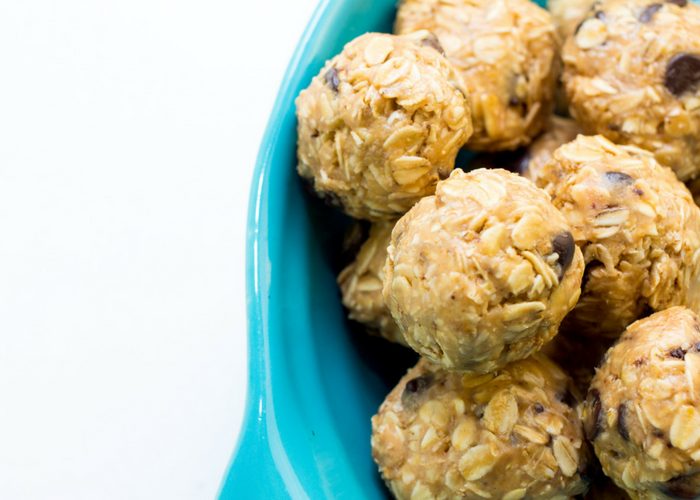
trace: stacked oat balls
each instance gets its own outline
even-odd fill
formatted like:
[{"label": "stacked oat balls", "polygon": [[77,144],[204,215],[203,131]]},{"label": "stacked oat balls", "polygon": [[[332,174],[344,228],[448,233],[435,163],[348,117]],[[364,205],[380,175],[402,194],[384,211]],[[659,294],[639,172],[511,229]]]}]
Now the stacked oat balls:
[{"label": "stacked oat balls", "polygon": [[[389,489],[398,499],[499,498],[700,498],[700,319],[700,211],[690,191],[700,187],[700,7],[685,0],[551,0],[549,12],[526,0],[402,0],[392,34],[369,33],[354,39],[326,65],[297,99],[299,174],[321,198],[354,218],[371,222],[369,234],[353,261],[337,277],[349,318],[366,325],[367,331],[416,351],[421,357],[386,398],[372,421],[372,454]],[[461,149],[479,153],[471,165],[454,165]]]}]

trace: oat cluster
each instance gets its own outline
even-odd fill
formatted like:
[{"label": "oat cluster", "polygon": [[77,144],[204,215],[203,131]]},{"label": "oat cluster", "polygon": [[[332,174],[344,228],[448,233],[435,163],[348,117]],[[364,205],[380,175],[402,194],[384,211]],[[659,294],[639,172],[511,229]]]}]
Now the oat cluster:
[{"label": "oat cluster", "polygon": [[605,473],[628,492],[632,498],[697,498],[700,488],[700,338],[700,321],[695,313],[684,307],[674,307],[638,321],[629,326],[613,348],[608,351],[601,367],[597,370],[582,411],[587,435],[592,441]]},{"label": "oat cluster", "polygon": [[394,32],[401,34],[427,29],[435,34],[448,59],[463,76],[471,101],[474,132],[468,143],[469,149],[487,151],[509,149],[528,144],[542,129],[552,111],[554,99],[554,84],[559,68],[560,43],[549,13],[528,0],[403,0],[398,9]]},{"label": "oat cluster", "polygon": [[555,151],[552,159],[541,169],[538,184],[550,193],[554,204],[566,218],[576,242],[583,252],[586,268],[581,296],[567,322],[580,334],[616,337],[633,321],[645,315],[677,305],[684,305],[700,311],[700,211],[693,201],[688,191],[669,168],[659,165],[651,153],[632,146],[618,146],[601,136],[580,136]]},{"label": "oat cluster", "polygon": [[606,0],[596,4],[572,36],[568,38],[563,48],[564,80],[571,112],[587,133],[602,134],[617,143],[635,145],[652,151],[660,163],[672,168],[680,179],[685,181],[700,175],[700,75],[700,6],[685,0],[655,2],[648,0]]},{"label": "oat cluster", "polygon": [[[295,101],[298,121],[298,172],[313,193],[341,211],[370,228],[364,241],[351,231],[354,250],[339,252],[338,287],[354,336],[363,330],[418,353],[420,359],[395,386],[372,419],[372,455],[390,492],[398,499],[700,499],[700,237],[700,7],[684,0],[548,0],[549,13],[527,0],[399,0],[393,34],[368,33],[351,41],[329,61]],[[387,361],[378,340],[367,364]],[[454,165],[458,152],[465,149],[476,154],[470,163]]]},{"label": "oat cluster", "polygon": [[318,196],[340,207],[352,217],[371,220],[386,220],[400,216],[422,197],[433,193],[438,180],[447,177],[453,168],[456,154],[472,133],[471,116],[467,94],[460,76],[443,56],[433,48],[422,43],[420,34],[407,37],[373,33],[364,35],[347,44],[341,53],[329,61],[296,100],[298,124],[298,173],[311,184]]},{"label": "oat cluster", "polygon": [[423,356],[447,368],[482,373],[488,372],[535,352],[556,334],[559,324],[578,299],[584,262],[564,218],[554,207],[545,192],[536,188],[531,182],[515,174],[500,169],[480,169],[467,173],[456,171],[446,180],[439,183],[435,195],[423,199],[398,221],[393,231],[384,274],[384,299],[409,345]]},{"label": "oat cluster", "polygon": [[579,419],[569,403],[572,399],[568,376],[543,355],[536,355],[488,374],[470,375],[449,371],[423,360],[406,374],[388,396],[373,419],[372,451],[384,478],[396,498],[407,499],[458,498],[500,498],[510,500],[529,498],[568,498],[586,491],[587,481],[583,473],[587,469],[588,455]]},{"label": "oat cluster", "polygon": [[390,242],[394,221],[375,223],[371,226],[367,240],[361,246],[354,261],[344,268],[338,276],[338,282],[342,295],[342,303],[347,309],[349,318],[365,325],[368,331],[378,335],[390,341],[407,345],[401,332],[386,306],[382,293],[384,273],[384,268],[387,258],[387,248]]}]

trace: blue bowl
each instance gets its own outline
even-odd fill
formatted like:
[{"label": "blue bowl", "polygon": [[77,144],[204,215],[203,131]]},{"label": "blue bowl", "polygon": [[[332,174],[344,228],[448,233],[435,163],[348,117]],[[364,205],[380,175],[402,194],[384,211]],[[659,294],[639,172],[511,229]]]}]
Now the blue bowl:
[{"label": "blue bowl", "polygon": [[296,172],[296,125],[294,99],[329,58],[337,54],[348,41],[365,32],[391,32],[397,0],[324,0],[317,8],[293,56],[277,98],[257,159],[248,214],[247,274],[249,349],[249,371],[247,409],[238,449],[219,494],[221,499],[276,498],[384,498],[388,495],[370,455],[370,419],[387,393],[417,358],[408,350],[354,331],[345,318],[335,280],[339,267],[340,235],[348,220],[306,194]]}]

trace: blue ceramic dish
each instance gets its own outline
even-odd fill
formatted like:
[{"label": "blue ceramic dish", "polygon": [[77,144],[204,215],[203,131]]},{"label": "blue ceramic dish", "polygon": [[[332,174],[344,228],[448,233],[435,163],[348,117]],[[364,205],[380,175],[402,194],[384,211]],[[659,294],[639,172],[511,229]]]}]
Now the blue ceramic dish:
[{"label": "blue ceramic dish", "polygon": [[271,115],[257,158],[248,215],[247,254],[247,279],[249,347],[249,374],[247,409],[239,446],[220,493],[221,499],[282,498],[387,498],[387,493],[370,456],[370,419],[387,393],[417,358],[407,350],[353,331],[345,319],[334,277],[342,264],[333,259],[340,254],[339,236],[346,220],[306,194],[296,172],[296,127],[294,99],[324,64],[349,41],[362,33],[376,31],[391,32],[397,0],[323,0],[316,10],[292,58]]}]

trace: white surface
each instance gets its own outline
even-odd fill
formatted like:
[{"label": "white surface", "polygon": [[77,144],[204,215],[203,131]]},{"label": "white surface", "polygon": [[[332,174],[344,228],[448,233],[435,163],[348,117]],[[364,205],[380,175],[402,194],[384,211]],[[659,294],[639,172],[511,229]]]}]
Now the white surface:
[{"label": "white surface", "polygon": [[259,140],[284,69],[316,0],[249,2],[226,0],[148,0],[0,2],[0,457],[0,497],[16,499],[213,499],[232,452],[243,409],[245,391],[244,228],[250,177]]}]

